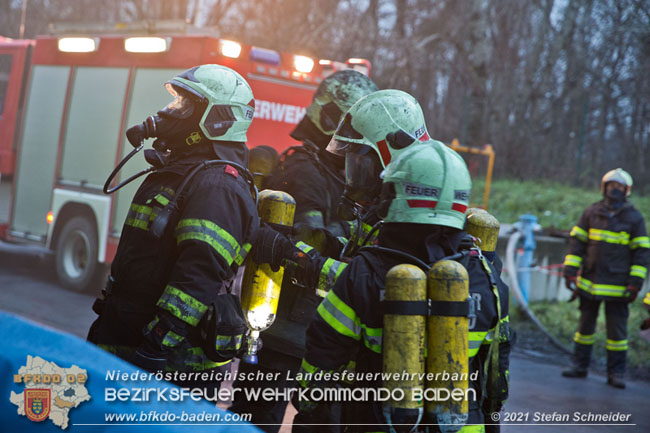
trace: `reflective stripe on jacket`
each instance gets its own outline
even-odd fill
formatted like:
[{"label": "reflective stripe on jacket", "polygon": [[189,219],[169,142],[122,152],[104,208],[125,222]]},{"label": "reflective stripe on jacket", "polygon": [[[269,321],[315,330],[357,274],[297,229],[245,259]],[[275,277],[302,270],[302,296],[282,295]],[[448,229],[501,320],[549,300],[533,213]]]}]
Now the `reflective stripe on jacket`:
[{"label": "reflective stripe on jacket", "polygon": [[609,209],[603,200],[589,206],[584,212],[578,223],[571,231],[569,252],[565,258],[565,275],[574,276],[581,270],[581,275],[576,282],[582,293],[597,299],[620,299],[628,285],[640,287],[647,275],[647,268],[650,257],[650,239],[647,234],[643,217],[629,202],[616,210]]}]

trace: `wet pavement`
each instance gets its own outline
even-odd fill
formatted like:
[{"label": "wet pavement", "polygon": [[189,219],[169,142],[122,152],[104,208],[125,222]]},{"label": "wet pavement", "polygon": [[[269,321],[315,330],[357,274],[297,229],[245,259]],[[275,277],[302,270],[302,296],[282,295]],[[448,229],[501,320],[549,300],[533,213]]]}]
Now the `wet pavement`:
[{"label": "wet pavement", "polygon": [[[503,412],[499,414],[503,424],[501,431],[511,433],[541,432],[545,433],[568,432],[611,432],[615,433],[650,432],[650,384],[646,382],[628,381],[628,388],[624,390],[615,389],[606,385],[604,376],[595,373],[584,379],[566,379],[561,376],[562,364],[569,359],[558,355],[537,353],[529,350],[517,349],[511,359],[511,381],[510,396]],[[37,248],[27,248],[8,245],[0,242],[0,309],[22,316],[42,324],[85,338],[88,328],[96,316],[91,309],[95,295],[72,292],[58,285],[54,276],[52,258]],[[284,422],[290,422],[293,414],[288,412]],[[549,356],[554,356],[553,362],[549,362]],[[290,431],[287,425],[282,431]],[[603,414],[609,417],[602,421]]]}]

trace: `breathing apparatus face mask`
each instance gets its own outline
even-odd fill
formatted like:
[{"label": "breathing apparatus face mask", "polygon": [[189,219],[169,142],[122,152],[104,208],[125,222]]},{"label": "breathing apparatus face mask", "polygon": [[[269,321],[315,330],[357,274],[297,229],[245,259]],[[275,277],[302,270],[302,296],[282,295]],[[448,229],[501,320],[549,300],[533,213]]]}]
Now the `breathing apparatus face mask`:
[{"label": "breathing apparatus face mask", "polygon": [[199,124],[206,107],[206,103],[176,92],[172,86],[168,82],[167,88],[174,97],[173,101],[161,110],[155,115],[157,139],[154,143],[154,148],[159,149],[167,149],[182,148],[196,144],[204,139]]},{"label": "breathing apparatus face mask", "polygon": [[359,204],[366,206],[378,196],[381,188],[381,182],[380,175],[383,169],[378,157],[374,150],[368,146],[357,144],[352,144],[345,157],[345,172],[347,197]]},{"label": "breathing apparatus face mask", "polygon": [[622,201],[625,197],[625,193],[622,191],[618,189],[611,189],[607,194],[607,198],[608,198],[614,201]]},{"label": "breathing apparatus face mask", "polygon": [[625,187],[624,185],[619,186],[614,182],[610,182],[605,185],[605,197],[608,203],[613,204],[622,204],[625,200],[626,196]]},{"label": "breathing apparatus face mask", "polygon": [[374,150],[368,146],[354,143],[351,143],[345,155],[345,172],[346,184],[344,192],[344,197],[339,206],[338,215],[343,219],[352,220],[355,214],[355,207],[359,207],[367,209],[378,196],[381,189],[381,180],[380,175],[383,169],[378,157]]},{"label": "breathing apparatus face mask", "polygon": [[377,211],[378,217],[382,219],[386,217],[388,213],[390,206],[392,202],[396,197],[396,190],[394,182],[385,182],[382,184],[382,188],[379,200],[379,203],[377,207]]},{"label": "breathing apparatus face mask", "polygon": [[205,108],[205,103],[189,96],[178,92],[168,83],[166,88],[175,99],[162,109],[154,116],[150,116],[142,123],[129,128],[126,133],[128,140],[134,147],[138,147],[144,139],[151,138],[157,139],[152,146],[159,151],[165,151],[174,147],[190,146],[201,141],[203,137],[199,126],[199,122]]}]

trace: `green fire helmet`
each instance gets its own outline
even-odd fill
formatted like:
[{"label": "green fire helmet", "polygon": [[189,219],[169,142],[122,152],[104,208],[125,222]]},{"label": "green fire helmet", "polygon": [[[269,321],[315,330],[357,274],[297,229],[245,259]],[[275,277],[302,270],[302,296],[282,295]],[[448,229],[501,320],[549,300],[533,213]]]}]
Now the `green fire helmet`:
[{"label": "green fire helmet", "polygon": [[621,168],[617,168],[609,171],[604,175],[601,181],[601,194],[605,196],[605,187],[606,183],[611,182],[618,182],[626,187],[626,197],[630,195],[633,182],[632,176]]},{"label": "green fire helmet", "polygon": [[252,121],[255,107],[255,102],[251,88],[244,78],[237,72],[227,67],[214,64],[206,64],[189,69],[176,76],[166,83],[167,90],[178,98],[179,93],[187,92],[193,97],[206,104],[205,111],[202,116],[199,125],[204,135],[211,140],[225,141],[246,142],[246,132]]},{"label": "green fire helmet", "polygon": [[365,75],[355,70],[342,70],[334,73],[323,80],[316,91],[311,104],[306,110],[306,115],[312,122],[323,134],[330,136],[334,133],[344,113],[358,100],[362,97],[378,90],[376,84]]},{"label": "green fire helmet", "polygon": [[462,229],[465,222],[465,212],[468,208],[471,186],[471,180],[467,166],[461,156],[447,146],[428,146],[416,145],[404,150],[397,159],[386,167],[382,190],[382,200],[390,200],[384,222],[400,222],[439,225]]},{"label": "green fire helmet", "polygon": [[416,142],[430,140],[426,127],[422,110],[416,99],[407,93],[399,90],[389,89],[378,91],[364,97],[355,103],[345,115],[328,146],[327,150],[338,155],[344,155],[349,147],[354,144],[370,146],[378,155],[384,168],[403,150]]}]

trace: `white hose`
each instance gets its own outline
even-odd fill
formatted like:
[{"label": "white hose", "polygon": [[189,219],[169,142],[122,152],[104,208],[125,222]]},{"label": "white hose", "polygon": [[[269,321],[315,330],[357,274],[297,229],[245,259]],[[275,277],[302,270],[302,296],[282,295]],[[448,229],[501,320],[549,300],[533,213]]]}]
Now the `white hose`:
[{"label": "white hose", "polygon": [[526,315],[542,332],[554,346],[571,355],[572,350],[568,348],[546,330],[546,329],[534,314],[528,307],[527,303],[524,299],[517,280],[517,275],[515,261],[514,259],[516,246],[522,235],[521,231],[515,231],[509,238],[506,249],[506,266],[510,280],[510,290],[514,295],[520,308],[523,310]]}]

